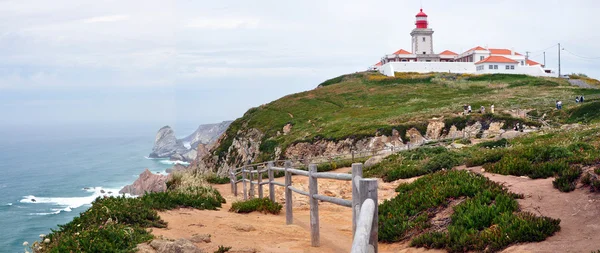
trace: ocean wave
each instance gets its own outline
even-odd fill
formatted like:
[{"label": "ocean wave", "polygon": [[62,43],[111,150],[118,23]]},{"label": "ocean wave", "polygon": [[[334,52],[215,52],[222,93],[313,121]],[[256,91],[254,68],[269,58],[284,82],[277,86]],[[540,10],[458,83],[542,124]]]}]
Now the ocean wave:
[{"label": "ocean wave", "polygon": [[91,204],[97,197],[104,196],[119,196],[118,189],[105,189],[101,187],[92,187],[88,188],[84,188],[83,190],[93,193],[89,196],[81,197],[39,197],[32,195],[25,196],[19,201],[20,203],[39,204],[50,204],[65,207],[65,208],[59,210],[51,213],[44,213],[41,215],[56,214],[62,212],[60,211],[68,212],[72,211],[72,209]]},{"label": "ocean wave", "polygon": [[180,164],[183,165],[187,165],[191,164],[189,162],[177,161],[165,160],[161,160],[160,163],[170,165]]},{"label": "ocean wave", "polygon": [[153,158],[146,156],[144,156],[145,159],[152,160],[160,160],[165,158]]},{"label": "ocean wave", "polygon": [[12,206],[14,204],[12,203],[7,203],[6,206]]}]

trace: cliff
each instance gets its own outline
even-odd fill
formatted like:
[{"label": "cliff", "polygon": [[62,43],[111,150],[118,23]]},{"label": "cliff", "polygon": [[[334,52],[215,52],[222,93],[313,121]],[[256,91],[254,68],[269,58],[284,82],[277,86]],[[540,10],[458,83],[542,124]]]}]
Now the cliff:
[{"label": "cliff", "polygon": [[224,121],[223,123],[200,125],[196,131],[190,135],[182,139],[177,139],[174,130],[169,126],[162,127],[157,133],[152,151],[149,155],[150,158],[168,158],[172,160],[189,161],[195,160],[197,156],[204,156],[207,152],[207,148],[212,147],[212,143],[224,132],[231,123],[231,121]]},{"label": "cliff", "polygon": [[[353,152],[365,152],[387,148],[402,149],[408,146],[460,137],[492,139],[515,136],[521,133],[510,130],[518,123],[526,126],[526,131],[534,130],[543,124],[537,119],[544,115],[544,120],[549,119],[559,122],[562,116],[553,111],[555,100],[569,101],[582,91],[561,79],[499,74],[475,76],[443,73],[418,74],[414,73],[404,73],[396,77],[386,77],[376,73],[357,73],[331,79],[319,85],[317,89],[290,95],[261,106],[249,109],[242,117],[234,121],[205,156],[197,156],[191,167],[204,171],[214,171],[222,175],[229,168],[249,162],[257,162],[275,159],[296,159],[330,156],[347,155]],[[470,104],[475,111],[467,116],[462,114],[464,104]],[[477,112],[482,105],[487,109],[486,114]],[[492,103],[495,107],[495,113],[489,113]]]}]

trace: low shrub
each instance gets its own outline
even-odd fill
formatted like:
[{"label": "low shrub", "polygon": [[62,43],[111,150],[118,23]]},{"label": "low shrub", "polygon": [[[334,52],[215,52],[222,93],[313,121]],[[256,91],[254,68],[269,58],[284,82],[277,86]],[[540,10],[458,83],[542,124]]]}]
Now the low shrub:
[{"label": "low shrub", "polygon": [[476,146],[483,148],[493,148],[504,147],[508,146],[509,143],[507,139],[503,138],[502,139],[494,141],[489,141],[480,143]]},{"label": "low shrub", "polygon": [[228,252],[230,251],[232,247],[228,247],[221,245],[219,245],[217,250],[213,252],[216,253],[223,253]]},{"label": "low shrub", "polygon": [[438,171],[442,169],[451,169],[456,166],[460,164],[461,160],[456,153],[450,152],[444,152],[434,156],[422,166],[422,169],[428,172],[434,172]]},{"label": "low shrub", "polygon": [[569,192],[574,190],[576,186],[577,181],[581,175],[583,173],[582,172],[581,168],[577,167],[572,167],[570,168],[559,172],[558,176],[553,182],[553,186],[562,192]]},{"label": "low shrub", "polygon": [[478,149],[465,159],[465,163],[467,167],[479,166],[500,161],[504,156],[507,150],[501,149]]},{"label": "low shrub", "polygon": [[506,155],[501,158],[497,163],[484,165],[484,167],[487,171],[500,174],[507,175],[523,176],[528,175],[532,172],[532,165],[530,161],[524,158],[514,155]]},{"label": "low shrub", "polygon": [[279,214],[282,208],[282,205],[276,202],[271,201],[269,198],[257,198],[251,199],[246,201],[234,202],[229,210],[230,212],[241,213],[248,213],[256,211],[266,213],[276,214],[275,215]]},{"label": "low shrub", "polygon": [[225,201],[217,191],[209,187],[197,187],[159,193],[148,193],[139,198],[117,197],[99,197],[93,202],[91,207],[67,224],[59,225],[58,230],[54,230],[45,238],[51,242],[44,245],[43,249],[36,249],[35,252],[133,252],[137,244],[153,239],[147,228],[153,227],[164,228],[167,224],[159,216],[156,210],[172,209],[179,207],[192,207],[200,209],[209,209],[214,210]]},{"label": "low shrub", "polygon": [[226,184],[231,182],[229,177],[225,177],[219,176],[216,174],[215,174],[212,173],[205,177],[205,178],[208,183],[215,184]]},{"label": "low shrub", "polygon": [[[397,189],[398,195],[392,199],[384,201],[379,207],[379,240],[385,242],[396,242],[404,240],[415,234],[422,234],[411,241],[411,246],[445,249],[451,252],[478,251],[489,250],[496,251],[506,247],[511,244],[521,242],[540,241],[553,234],[560,229],[559,225],[560,221],[545,217],[537,217],[529,213],[518,212],[518,204],[515,199],[523,196],[507,192],[501,185],[495,183],[480,175],[463,171],[441,171],[423,177],[410,184],[401,184]],[[445,232],[426,231],[432,225],[427,221],[435,215],[435,211],[447,206],[451,199],[466,198],[465,201],[455,206],[451,221]]]}]

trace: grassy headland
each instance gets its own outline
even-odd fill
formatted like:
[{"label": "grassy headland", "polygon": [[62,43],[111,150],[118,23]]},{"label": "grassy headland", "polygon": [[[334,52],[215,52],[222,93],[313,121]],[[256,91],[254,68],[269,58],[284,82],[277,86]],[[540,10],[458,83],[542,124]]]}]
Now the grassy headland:
[{"label": "grassy headland", "polygon": [[[250,109],[240,118],[234,121],[226,132],[226,137],[211,151],[213,155],[224,158],[239,130],[256,128],[265,134],[260,147],[261,160],[273,159],[276,147],[284,150],[291,144],[301,142],[310,142],[323,139],[331,140],[354,139],[391,132],[392,127],[402,133],[412,126],[424,132],[428,118],[445,116],[447,120],[457,117],[462,110],[463,104],[470,104],[475,111],[481,106],[485,106],[489,113],[489,106],[494,104],[496,109],[495,117],[511,118],[499,113],[506,110],[526,109],[539,116],[544,114],[557,120],[575,122],[582,120],[593,122],[600,119],[598,113],[594,113],[600,90],[578,88],[570,85],[565,80],[554,78],[541,78],[522,75],[466,75],[443,73],[419,74],[409,73],[399,74],[395,77],[387,77],[377,73],[358,73],[341,76],[325,81],[316,89],[286,96],[273,102]],[[573,98],[578,95],[587,95],[586,109],[578,111]],[[566,109],[555,113],[553,109],[556,100],[563,100]],[[287,135],[278,134],[287,123],[293,127]],[[462,116],[457,121],[467,121]]]}]

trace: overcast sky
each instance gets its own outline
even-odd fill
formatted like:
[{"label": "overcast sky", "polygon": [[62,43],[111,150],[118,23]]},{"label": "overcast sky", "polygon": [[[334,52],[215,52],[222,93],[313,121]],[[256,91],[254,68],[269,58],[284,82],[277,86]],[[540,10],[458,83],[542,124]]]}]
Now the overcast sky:
[{"label": "overcast sky", "polygon": [[81,123],[137,123],[155,126],[209,123],[240,117],[248,108],[272,101],[284,95],[311,89],[323,80],[347,73],[364,70],[386,54],[402,48],[410,51],[410,33],[421,4],[429,17],[430,27],[434,29],[434,51],[439,52],[447,49],[460,53],[473,47],[512,48],[523,54],[528,50],[533,60],[543,62],[542,54],[546,48],[547,67],[557,68],[557,42],[563,43],[563,73],[582,72],[600,79],[600,59],[586,59],[600,56],[600,1],[594,0],[501,0],[489,1],[473,0],[371,1],[351,0],[335,1],[313,0],[291,1],[273,0],[207,1],[201,0],[153,1],[23,0],[0,0],[0,117],[6,125],[57,125]]}]

